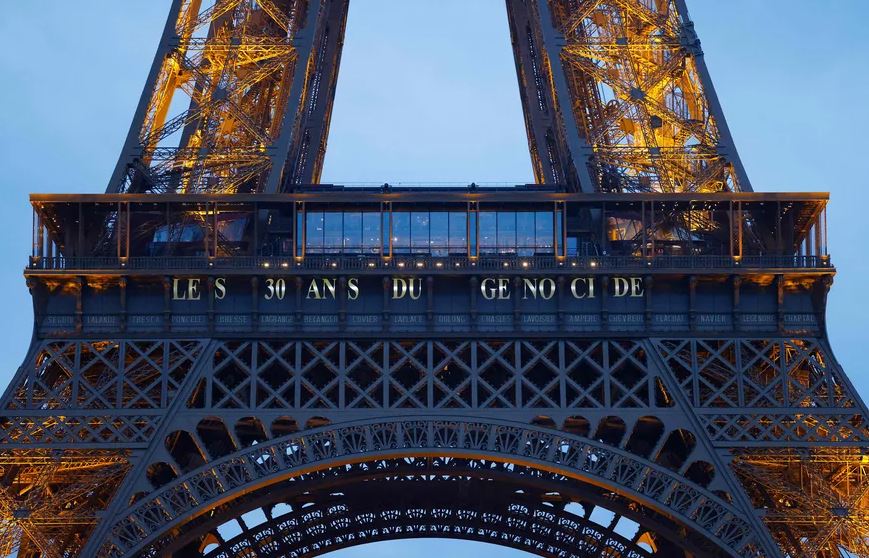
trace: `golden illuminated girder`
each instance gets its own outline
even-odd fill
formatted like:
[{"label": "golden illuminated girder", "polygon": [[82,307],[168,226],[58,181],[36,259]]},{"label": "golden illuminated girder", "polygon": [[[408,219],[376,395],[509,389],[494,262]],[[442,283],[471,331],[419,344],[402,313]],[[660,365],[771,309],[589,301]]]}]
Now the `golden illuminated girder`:
[{"label": "golden illuminated girder", "polygon": [[578,127],[593,151],[592,166],[602,189],[677,192],[691,191],[698,192],[736,191],[740,189],[732,164],[719,153],[721,133],[709,106],[708,92],[704,90],[694,56],[700,51],[696,39],[684,23],[675,0],[589,0],[581,1],[555,0],[551,3],[556,24],[566,40],[561,55]]},{"label": "golden illuminated girder", "polygon": [[837,448],[826,447],[814,449],[746,450],[735,455],[733,464],[739,478],[754,502],[756,508],[764,510],[763,519],[786,554],[793,557],[841,558],[843,549],[855,556],[869,556],[869,455],[857,448]]},{"label": "golden illuminated girder", "polygon": [[230,0],[220,1],[203,10],[200,1],[185,1],[175,25],[176,37],[172,49],[163,59],[137,135],[140,149],[134,168],[137,179],[146,183],[138,188],[153,191],[199,192],[234,192],[241,188],[256,190],[268,174],[272,161],[267,151],[278,138],[295,69],[296,52],[293,43],[298,0]]},{"label": "golden illuminated girder", "polygon": [[129,458],[126,452],[97,450],[53,450],[52,449],[6,450],[0,454],[0,531],[0,556],[7,556],[17,552],[19,556],[28,556],[37,551],[42,558],[58,558],[73,555],[79,551],[129,468]]}]

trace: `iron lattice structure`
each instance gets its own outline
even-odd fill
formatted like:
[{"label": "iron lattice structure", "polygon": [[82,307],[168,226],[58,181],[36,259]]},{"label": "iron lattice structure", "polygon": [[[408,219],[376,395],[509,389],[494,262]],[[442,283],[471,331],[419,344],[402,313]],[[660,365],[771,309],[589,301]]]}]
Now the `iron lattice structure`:
[{"label": "iron lattice structure", "polygon": [[739,161],[683,0],[506,0],[536,184],[508,189],[347,189],[319,183],[347,16],[348,0],[175,0],[143,94],[106,195],[34,196],[34,248],[25,273],[36,311],[33,343],[0,404],[0,554],[31,558],[236,558],[313,556],[373,541],[441,536],[489,542],[552,557],[869,557],[866,407],[831,354],[825,331],[825,300],[835,272],[826,249],[826,194],[754,194]]}]

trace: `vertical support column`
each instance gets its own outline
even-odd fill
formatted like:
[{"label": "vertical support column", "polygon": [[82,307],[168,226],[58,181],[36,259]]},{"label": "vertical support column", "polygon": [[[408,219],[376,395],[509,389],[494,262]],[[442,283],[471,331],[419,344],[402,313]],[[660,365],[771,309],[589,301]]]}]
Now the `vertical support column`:
[{"label": "vertical support column", "polygon": [[737,231],[738,235],[738,255],[740,259],[742,258],[744,253],[743,248],[743,228],[744,230],[743,221],[743,216],[742,201],[737,202],[737,221],[736,221],[738,229]]},{"label": "vertical support column", "polygon": [[339,327],[343,329],[346,325],[347,313],[347,277],[343,275],[339,277],[339,290],[338,294],[339,308],[338,317],[339,323]]},{"label": "vertical support column", "polygon": [[652,327],[653,309],[653,301],[652,292],[654,285],[654,277],[651,275],[646,275],[644,279],[645,311],[645,321],[647,329]]},{"label": "vertical support column", "polygon": [[785,279],[783,274],[778,274],[775,279],[776,289],[776,300],[777,322],[777,327],[779,332],[783,332],[785,328],[784,317],[784,287]]},{"label": "vertical support column", "polygon": [[304,286],[302,277],[298,276],[295,279],[295,310],[294,319],[297,325],[303,321],[302,303],[303,305],[303,292]]},{"label": "vertical support column", "polygon": [[512,318],[514,325],[519,325],[521,321],[521,298],[519,294],[520,293],[521,283],[519,276],[514,276],[512,282],[513,298],[513,316]]},{"label": "vertical support column", "polygon": [[471,324],[470,323],[472,329],[476,326],[477,318],[477,296],[479,285],[479,280],[477,276],[472,276],[469,281],[470,285],[469,302],[469,308]]},{"label": "vertical support column", "polygon": [[390,308],[391,282],[389,277],[385,276],[382,280],[383,296],[382,317],[383,323],[383,327],[387,329],[390,316]]},{"label": "vertical support column", "polygon": [[696,328],[696,298],[697,276],[691,275],[688,280],[689,288],[689,324],[692,331]]},{"label": "vertical support column", "polygon": [[132,228],[131,204],[129,202],[125,202],[124,205],[126,210],[125,229],[125,245],[123,257],[124,257],[124,263],[130,256],[130,252]]},{"label": "vertical support column", "polygon": [[610,277],[604,274],[601,278],[601,308],[600,312],[601,322],[601,329],[605,331],[609,329],[609,309],[608,311],[609,289]]},{"label": "vertical support column", "polygon": [[83,326],[83,293],[86,283],[86,277],[79,276],[74,279],[76,289],[75,300],[75,319],[74,321],[76,333],[81,333]]},{"label": "vertical support column", "polygon": [[565,300],[565,292],[567,281],[563,275],[559,275],[557,279],[557,322],[560,326],[564,323],[565,305],[564,298]]},{"label": "vertical support column", "polygon": [[426,276],[426,293],[427,315],[427,320],[430,324],[433,320],[434,314],[434,278],[431,276]]},{"label": "vertical support column", "polygon": [[44,251],[44,229],[41,216],[37,207],[34,206],[33,211],[33,246],[32,253],[34,262],[42,262]]},{"label": "vertical support column", "polygon": [[123,203],[119,202],[116,205],[116,213],[115,232],[114,230],[116,241],[116,256],[119,261],[122,261],[122,240],[125,235],[124,230],[122,204]]},{"label": "vertical support column", "polygon": [[823,212],[818,214],[818,218],[813,227],[815,234],[814,248],[815,248],[813,256],[815,256],[815,262],[813,262],[813,267],[816,261],[823,255],[822,250],[822,246],[823,242],[822,237],[822,230],[821,223],[823,216]]},{"label": "vertical support column", "polygon": [[741,327],[741,293],[742,277],[738,275],[733,275],[731,279],[732,287],[732,321],[734,330],[738,331]]},{"label": "vertical support column", "polygon": [[163,310],[164,318],[164,329],[167,331],[171,331],[171,309],[172,287],[172,278],[168,276],[164,276],[163,280],[164,300],[164,306]]},{"label": "vertical support column", "polygon": [[121,332],[125,332],[127,327],[127,287],[128,281],[126,277],[120,277],[119,282],[119,302],[120,306],[119,329]]},{"label": "vertical support column", "polygon": [[259,289],[259,278],[255,276],[250,279],[251,287],[251,330],[256,332],[259,328],[259,297],[258,293]]},{"label": "vertical support column", "polygon": [[214,276],[209,275],[207,279],[207,295],[208,299],[207,304],[207,325],[209,333],[213,333],[215,328],[214,295]]}]

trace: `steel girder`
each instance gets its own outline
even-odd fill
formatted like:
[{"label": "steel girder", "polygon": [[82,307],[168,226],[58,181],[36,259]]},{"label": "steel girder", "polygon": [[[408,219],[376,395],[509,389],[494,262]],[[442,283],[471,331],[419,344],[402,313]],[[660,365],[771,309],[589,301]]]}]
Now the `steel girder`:
[{"label": "steel girder", "polygon": [[[860,549],[866,481],[861,448],[868,442],[864,406],[820,339],[711,339],[399,340],[355,339],[335,341],[277,339],[249,340],[47,340],[37,342],[3,399],[4,506],[27,547],[42,528],[15,514],[64,486],[79,494],[99,485],[105,496],[80,503],[112,518],[137,501],[125,525],[98,524],[83,555],[97,551],[100,541],[140,540],[211,508],[210,498],[236,500],[231,494],[293,475],[298,467],[332,468],[336,463],[397,456],[377,453],[386,447],[402,455],[466,456],[471,451],[483,459],[528,463],[535,469],[560,471],[562,476],[607,486],[630,502],[673,515],[672,495],[688,489],[688,514],[677,521],[686,530],[713,541],[721,532],[692,513],[707,509],[699,501],[714,501],[734,517],[750,517],[750,506],[769,510],[743,527],[760,539],[744,546],[746,555],[776,555],[764,541],[761,516],[783,548],[814,545],[820,554],[838,546]],[[71,553],[83,543],[95,520],[86,525],[67,523],[49,541]],[[286,447],[312,447],[324,436],[344,449],[337,453],[289,458]],[[564,442],[585,457],[572,474],[552,448]],[[57,463],[76,462],[84,452],[97,461],[84,477],[59,470]],[[257,468],[264,460],[282,463],[267,482],[232,467]],[[779,454],[799,456],[802,469],[782,466]],[[498,432],[509,433],[511,449],[502,455]],[[644,492],[654,485],[668,486],[657,501]],[[384,416],[395,416],[391,434],[380,433]],[[808,484],[792,471],[829,471],[812,477]],[[406,428],[424,429],[400,442],[395,437]],[[264,457],[263,451],[272,452],[284,447],[279,457]],[[484,438],[467,435],[477,424]]]},{"label": "steel girder", "polygon": [[200,0],[175,0],[150,74],[120,158],[110,182],[107,192],[278,192],[282,183],[317,182],[321,169],[347,11],[347,0],[221,0],[204,6]]},{"label": "steel girder", "polygon": [[[535,181],[578,191],[649,191],[680,192],[751,191],[751,187],[740,162],[707,71],[700,47],[683,0],[506,0]],[[199,0],[176,0],[122,153],[108,188],[108,192],[279,192],[297,185],[318,183],[324,157],[347,15],[348,0],[221,0],[205,8]],[[186,98],[187,110],[178,109],[178,97]]]}]

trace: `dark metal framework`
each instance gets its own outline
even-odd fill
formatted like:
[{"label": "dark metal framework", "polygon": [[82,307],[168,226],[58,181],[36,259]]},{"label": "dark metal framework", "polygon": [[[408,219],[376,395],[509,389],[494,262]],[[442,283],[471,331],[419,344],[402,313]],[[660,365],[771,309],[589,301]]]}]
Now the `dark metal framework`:
[{"label": "dark metal framework", "polygon": [[[508,15],[536,182],[581,191],[735,192],[752,191],[732,141],[683,0],[507,0]],[[303,184],[318,183],[323,163],[349,0],[222,0],[212,4],[194,0],[174,0],[166,27],[121,156],[108,188],[108,192],[282,192]]]},{"label": "dark metal framework", "polygon": [[0,401],[0,553],[27,558],[257,558],[313,556],[372,541],[421,537],[447,537],[488,542],[551,557],[836,557],[869,554],[869,432],[865,406],[832,355],[824,327],[825,298],[835,273],[826,247],[826,194],[753,194],[730,137],[683,0],[506,0],[536,184],[502,189],[354,189],[319,184],[348,7],[348,0],[174,0],[164,35],[107,194],[74,196],[34,195],[33,247],[25,274],[35,304],[34,338],[24,362]]}]

